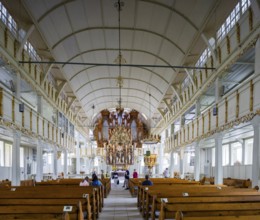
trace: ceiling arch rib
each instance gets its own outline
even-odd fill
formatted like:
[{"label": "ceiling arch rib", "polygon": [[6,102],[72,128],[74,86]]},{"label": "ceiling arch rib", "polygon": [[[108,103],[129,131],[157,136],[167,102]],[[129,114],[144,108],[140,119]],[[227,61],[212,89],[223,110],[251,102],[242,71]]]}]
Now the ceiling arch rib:
[{"label": "ceiling arch rib", "polygon": [[[130,67],[132,68],[136,68],[148,71],[149,72],[152,74],[156,75],[156,76],[166,83],[170,83],[168,81],[164,79],[161,75],[156,72],[153,71],[147,68],[143,67]],[[71,81],[80,74],[84,74],[84,71],[86,71],[93,68],[97,68],[99,66],[91,66],[86,68],[85,68],[75,73],[69,80],[70,81]]]},{"label": "ceiling arch rib", "polygon": [[[184,55],[185,54],[184,50],[183,50],[174,42],[170,39],[161,34],[157,33],[153,31],[139,28],[132,28],[124,27],[120,27],[120,29],[121,31],[126,30],[137,32],[143,32],[158,36],[159,37],[162,39],[167,41],[176,48]],[[94,30],[118,30],[118,27],[92,27],[90,28],[86,28],[73,32],[66,36],[62,38],[52,46],[52,50],[56,50],[54,49],[60,44],[67,39],[80,33],[89,31]]]},{"label": "ceiling arch rib", "polygon": [[59,3],[47,11],[38,18],[37,22],[39,23],[47,17],[53,12],[55,12],[55,10],[66,5],[66,4],[76,1],[74,0],[66,0],[62,1],[61,3]]},{"label": "ceiling arch rib", "polygon": [[[111,51],[118,51],[118,49],[112,48],[106,48],[108,49],[100,48],[102,49],[97,49],[93,50],[83,51],[75,55],[66,61],[64,63],[62,66],[63,67],[66,65],[70,64],[71,61],[76,58],[87,53],[89,53],[95,51],[104,51],[102,50],[106,51],[110,50]],[[121,51],[134,52],[138,52],[151,55],[152,56],[156,58],[166,64],[166,66],[172,66],[171,64],[164,59],[153,53],[148,51],[143,50],[131,49],[126,49],[122,48]],[[177,71],[172,67],[169,69],[171,69],[175,72]],[[125,65],[120,65],[123,66]],[[105,64],[104,65],[105,67]]]},{"label": "ceiling arch rib", "polygon": [[[103,96],[98,96],[94,99],[90,100],[82,106],[84,107],[82,108],[86,108],[86,106],[90,104],[90,109],[94,105],[89,103],[93,103],[95,102],[94,106],[95,105],[98,105],[103,104],[109,101],[110,102],[117,102],[115,101],[111,101],[111,99],[111,97],[115,98],[119,97],[115,95],[107,95]],[[145,104],[143,104],[141,108],[145,108],[148,112],[149,110],[149,101],[148,101],[137,96],[129,95],[126,96],[122,95],[122,98],[126,97],[129,98],[134,98],[135,100],[139,100],[143,103],[147,103]],[[156,108],[152,103],[151,101],[151,106],[153,109],[157,109]],[[133,103],[132,101],[128,101],[127,103]],[[107,99],[109,100],[106,100],[104,102],[104,99]],[[102,100],[100,103],[99,100]],[[137,104],[140,105],[140,103]],[[110,99],[108,99],[108,98],[110,98]],[[136,101],[135,103],[137,103]]]},{"label": "ceiling arch rib", "polygon": [[[75,91],[76,93],[80,91],[79,90],[83,89],[86,86],[91,83],[96,81],[107,80],[116,80],[119,78],[117,77],[103,77],[101,78],[97,78],[93,80],[91,80],[87,82],[81,86],[77,89]],[[123,80],[136,81],[143,82],[141,83],[147,84],[147,85],[152,87],[162,95],[163,93],[157,86],[151,85],[153,84],[146,82],[148,81],[138,79],[136,78],[131,78],[123,77],[122,76]]]},{"label": "ceiling arch rib", "polygon": [[[119,88],[117,87],[104,87],[106,88],[102,87],[104,88],[94,89],[90,92],[83,96],[79,101],[83,101],[85,99],[90,95],[97,92],[97,91],[106,90],[104,89],[113,90],[119,90]],[[132,92],[137,91],[141,92],[141,93],[149,95],[150,93],[149,93],[144,90],[134,88],[133,90],[133,88],[129,88],[125,89],[126,88],[121,88],[121,90],[132,91]],[[154,95],[153,97],[152,93],[151,96],[156,102],[160,101],[156,99]]]},{"label": "ceiling arch rib", "polygon": [[173,8],[158,1],[148,0],[141,0],[139,1],[147,3],[157,5],[161,7],[165,8],[177,14],[193,27],[196,30],[198,30],[198,27],[186,16]]}]

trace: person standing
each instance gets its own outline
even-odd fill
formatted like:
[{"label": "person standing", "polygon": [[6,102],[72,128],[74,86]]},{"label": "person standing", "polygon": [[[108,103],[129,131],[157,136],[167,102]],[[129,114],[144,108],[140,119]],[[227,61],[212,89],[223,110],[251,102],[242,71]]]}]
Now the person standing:
[{"label": "person standing", "polygon": [[133,176],[133,178],[138,178],[138,174],[136,170],[137,169],[134,169]]},{"label": "person standing", "polygon": [[168,168],[166,168],[163,173],[164,178],[169,178],[169,172]]},{"label": "person standing", "polygon": [[130,174],[129,170],[126,170],[125,173],[125,186],[126,188],[124,189],[128,190],[129,188],[129,180]]}]

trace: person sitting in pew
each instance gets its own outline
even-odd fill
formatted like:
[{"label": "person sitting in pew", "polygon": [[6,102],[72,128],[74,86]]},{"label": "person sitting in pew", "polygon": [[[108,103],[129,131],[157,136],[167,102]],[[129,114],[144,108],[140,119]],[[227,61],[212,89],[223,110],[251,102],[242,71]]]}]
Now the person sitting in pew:
[{"label": "person sitting in pew", "polygon": [[82,186],[89,186],[89,179],[87,175],[80,183],[79,185]]},{"label": "person sitting in pew", "polygon": [[153,182],[149,179],[149,175],[145,175],[145,179],[142,183],[142,185],[149,185],[149,186],[153,185]]},{"label": "person sitting in pew", "polygon": [[95,174],[93,174],[92,177],[92,184],[90,185],[95,186],[102,186],[102,184],[98,179],[97,175]]}]

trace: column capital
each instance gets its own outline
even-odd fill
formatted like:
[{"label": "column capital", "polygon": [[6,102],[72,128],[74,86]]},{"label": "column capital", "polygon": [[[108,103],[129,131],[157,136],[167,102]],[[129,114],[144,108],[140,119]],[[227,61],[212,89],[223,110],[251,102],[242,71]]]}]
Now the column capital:
[{"label": "column capital", "polygon": [[251,125],[254,127],[258,126],[259,128],[260,124],[260,116],[256,115],[251,121]]},{"label": "column capital", "polygon": [[222,139],[223,139],[224,135],[224,133],[222,132],[218,133],[217,133],[213,135],[214,138],[219,140]]}]

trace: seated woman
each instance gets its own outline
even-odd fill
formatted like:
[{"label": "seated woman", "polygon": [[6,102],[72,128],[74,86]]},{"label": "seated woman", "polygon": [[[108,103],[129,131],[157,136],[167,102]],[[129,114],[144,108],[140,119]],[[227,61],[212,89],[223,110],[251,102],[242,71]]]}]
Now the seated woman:
[{"label": "seated woman", "polygon": [[89,186],[89,179],[87,175],[80,183],[79,185],[82,186]]},{"label": "seated woman", "polygon": [[98,179],[97,175],[95,174],[93,174],[92,177],[92,184],[90,185],[95,186],[101,186],[102,184]]}]

